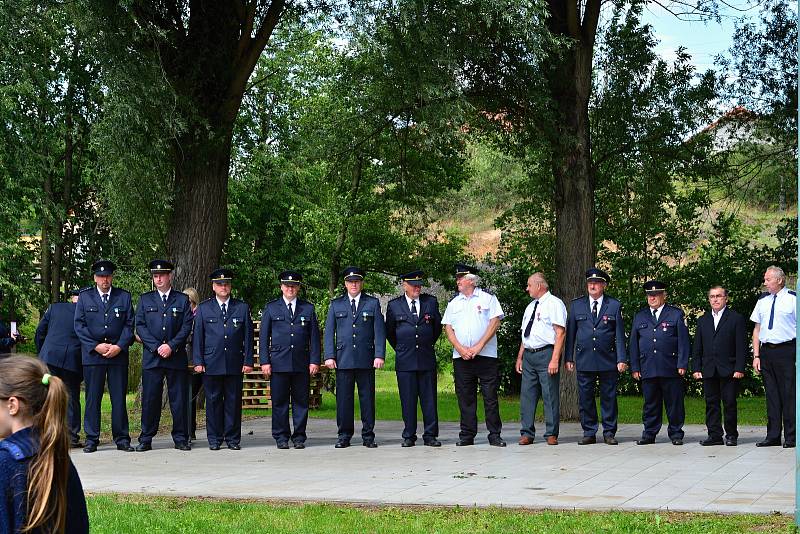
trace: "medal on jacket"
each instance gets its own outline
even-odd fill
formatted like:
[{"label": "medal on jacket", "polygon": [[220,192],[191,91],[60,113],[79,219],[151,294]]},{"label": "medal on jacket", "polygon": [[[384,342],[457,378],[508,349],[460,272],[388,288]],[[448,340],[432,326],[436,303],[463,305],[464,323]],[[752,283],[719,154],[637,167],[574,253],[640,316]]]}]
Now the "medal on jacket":
[{"label": "medal on jacket", "polygon": [[172,310],[172,314],[174,318],[177,317],[177,311],[176,307],[173,307]]},{"label": "medal on jacket", "polygon": [[603,323],[606,324],[607,324],[608,320],[608,316],[607,315],[603,315],[602,318]]},{"label": "medal on jacket", "polygon": [[367,312],[363,312],[362,315],[364,323],[365,322],[368,320],[368,316]]},{"label": "medal on jacket", "polygon": [[668,324],[666,322],[662,322],[661,326],[662,326],[663,331],[666,332]]},{"label": "medal on jacket", "polygon": [[304,326],[306,320],[304,316],[302,316],[300,317],[301,327]]},{"label": "medal on jacket", "polygon": [[235,328],[239,327],[238,326],[238,322],[237,318],[232,318],[233,326]]},{"label": "medal on jacket", "polygon": [[424,320],[426,324],[430,323],[430,314],[425,314],[424,316]]},{"label": "medal on jacket", "polygon": [[479,305],[478,303],[477,308],[478,313],[480,313],[482,310],[480,303]]},{"label": "medal on jacket", "polygon": [[121,310],[117,307],[114,308],[114,313],[116,318],[119,318],[120,316],[119,311]]}]

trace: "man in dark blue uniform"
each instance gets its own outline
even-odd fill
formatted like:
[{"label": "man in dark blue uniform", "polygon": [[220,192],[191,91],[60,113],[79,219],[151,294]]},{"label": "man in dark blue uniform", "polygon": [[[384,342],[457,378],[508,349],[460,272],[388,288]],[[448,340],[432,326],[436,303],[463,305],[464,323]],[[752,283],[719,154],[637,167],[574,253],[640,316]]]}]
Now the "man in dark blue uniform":
[{"label": "man in dark blue uniform", "polygon": [[566,367],[569,372],[576,369],[581,421],[583,436],[578,445],[596,444],[596,433],[599,427],[595,399],[595,383],[599,381],[604,443],[611,445],[618,445],[616,438],[618,406],[617,401],[617,385],[619,374],[626,369],[626,356],[624,328],[620,301],[603,293],[611,279],[604,271],[592,267],[586,273],[588,295],[577,298],[571,301],[566,331]]},{"label": "man in dark blue uniform", "polygon": [[128,350],[134,340],[132,303],[130,292],[112,286],[113,274],[116,268],[113,262],[106,260],[99,260],[92,265],[95,287],[82,290],[76,305],[74,324],[75,331],[81,342],[83,371],[85,386],[85,404],[84,429],[86,436],[86,444],[83,450],[87,453],[95,452],[99,441],[101,404],[104,389],[107,381],[112,410],[112,435],[118,450],[130,452],[134,450],[130,443],[126,397],[128,382]]},{"label": "man in dark blue uniform", "polygon": [[343,272],[346,294],[331,301],[326,321],[324,336],[325,366],[336,371],[336,392],[338,437],[336,448],[348,448],[354,431],[354,388],[357,383],[362,424],[362,444],[369,448],[376,448],[374,429],[375,413],[375,370],[384,366],[386,340],[384,320],[378,298],[362,293],[364,271],[357,267],[349,266]]},{"label": "man in dark blue uniform", "polygon": [[194,324],[193,345],[193,360],[195,372],[204,373],[203,384],[206,391],[206,425],[210,450],[219,450],[223,439],[230,450],[240,450],[243,373],[248,373],[253,371],[253,327],[249,306],[243,301],[230,297],[233,274],[231,270],[222,268],[211,273],[212,288],[215,296],[204,301],[198,306]]},{"label": "man in dark blue uniform", "polygon": [[665,304],[667,284],[656,280],[645,282],[644,289],[647,295],[648,306],[638,311],[633,320],[629,348],[633,378],[641,381],[644,399],[643,412],[644,429],[641,439],[635,442],[639,445],[653,444],[662,424],[662,404],[666,410],[668,421],[668,433],[673,445],[682,445],[684,434],[682,427],[685,419],[683,377],[688,367],[690,350],[688,330],[685,324],[684,314],[679,308]]},{"label": "man in dark blue uniform", "polygon": [[158,259],[150,262],[149,267],[156,290],[140,295],[135,317],[136,331],[143,345],[142,366],[142,399],[141,432],[136,450],[142,452],[152,450],[152,440],[158,430],[161,415],[163,383],[166,378],[170,407],[173,421],[172,436],[175,448],[184,451],[190,451],[187,425],[189,374],[186,350],[186,341],[191,332],[193,318],[188,297],[183,293],[172,289],[173,263]]},{"label": "man in dark blue uniform", "polygon": [[70,302],[53,303],[49,306],[38,324],[35,335],[35,344],[39,358],[48,366],[50,373],[62,379],[68,390],[67,418],[71,447],[76,448],[82,447],[79,436],[81,426],[80,385],[83,379],[81,359],[81,344],[74,327],[74,319],[79,290],[73,290],[69,292]]},{"label": "man in dark blue uniform", "polygon": [[[0,321],[0,357],[10,354],[12,347],[20,341],[22,336],[17,332],[12,332],[11,330],[4,322]],[[4,295],[2,291],[0,291],[0,303],[4,300]]]},{"label": "man in dark blue uniform", "polygon": [[[310,377],[319,373],[321,347],[319,327],[314,305],[297,297],[303,277],[299,272],[290,270],[280,273],[279,278],[282,296],[267,303],[262,312],[259,341],[259,362],[263,375],[270,380],[272,407],[272,434],[279,449],[288,449],[290,438],[295,449],[305,448],[308,413]],[[290,401],[294,428],[292,434],[289,421],[289,409]]]},{"label": "man in dark blue uniform", "polygon": [[423,442],[425,446],[440,447],[441,443],[438,438],[437,387],[437,371],[435,350],[434,346],[442,331],[441,316],[436,297],[421,293],[425,273],[418,269],[401,276],[403,284],[404,294],[388,302],[386,316],[386,337],[396,354],[395,366],[404,425],[402,447],[415,446],[417,425],[417,404],[418,398],[424,421]]}]

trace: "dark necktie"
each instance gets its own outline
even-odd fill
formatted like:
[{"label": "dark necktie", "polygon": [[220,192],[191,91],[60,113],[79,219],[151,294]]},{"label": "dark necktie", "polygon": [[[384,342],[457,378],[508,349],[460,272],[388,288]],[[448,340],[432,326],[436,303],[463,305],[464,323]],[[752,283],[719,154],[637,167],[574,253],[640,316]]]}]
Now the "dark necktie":
[{"label": "dark necktie", "polygon": [[411,312],[415,319],[419,318],[418,317],[418,314],[416,306],[416,301],[414,300],[412,300],[411,305]]},{"label": "dark necktie", "polygon": [[657,321],[657,309],[653,309],[652,312],[652,314],[654,321]]},{"label": "dark necktie", "polygon": [[293,314],[292,303],[290,303],[292,302],[288,303],[288,309],[290,317],[293,318]]},{"label": "dark necktie", "polygon": [[226,311],[227,305],[226,303],[222,303],[221,305],[221,309],[223,318],[224,321],[226,318]]},{"label": "dark necktie", "polygon": [[351,299],[351,310],[353,318],[357,317],[356,316],[356,303],[355,299]]},{"label": "dark necktie", "polygon": [[595,320],[597,319],[598,315],[598,301],[595,300],[593,303],[592,312],[593,315]]},{"label": "dark necktie", "polygon": [[533,311],[526,326],[524,333],[524,337],[528,337],[530,335],[532,327],[535,317],[537,308],[538,308],[539,301],[537,300],[535,303]]},{"label": "dark necktie", "polygon": [[775,304],[777,296],[777,294],[776,293],[773,297],[768,325],[768,329],[772,330],[774,321]]},{"label": "dark necktie", "polygon": [[103,294],[102,297],[102,299],[104,307],[108,305],[108,294]]},{"label": "dark necktie", "polygon": [[162,294],[163,304],[165,308],[167,305],[167,296],[165,293],[163,296]]}]

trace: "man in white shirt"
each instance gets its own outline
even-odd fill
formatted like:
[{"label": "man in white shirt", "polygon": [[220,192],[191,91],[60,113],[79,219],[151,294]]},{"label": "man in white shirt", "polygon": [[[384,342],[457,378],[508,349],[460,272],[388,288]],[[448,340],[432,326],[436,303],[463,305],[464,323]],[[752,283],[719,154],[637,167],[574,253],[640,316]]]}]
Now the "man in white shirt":
[{"label": "man in white shirt", "polygon": [[786,278],[783,270],[776,266],[769,266],[764,275],[764,285],[767,291],[758,301],[750,318],[755,324],[753,335],[754,370],[763,374],[768,416],[766,439],[756,444],[760,447],[780,445],[781,427],[783,423],[784,448],[795,448],[795,398],[796,294],[785,287]]},{"label": "man in white shirt", "polygon": [[557,445],[559,429],[559,363],[565,340],[567,312],[563,301],[551,294],[546,279],[542,273],[535,273],[528,278],[527,292],[533,300],[525,310],[521,327],[522,337],[515,368],[522,376],[520,399],[521,425],[519,445],[529,445],[533,443],[535,435],[534,421],[537,403],[541,395],[543,403],[546,430],[544,435],[549,445]]},{"label": "man in white shirt", "polygon": [[458,398],[461,417],[458,446],[473,445],[477,430],[477,387],[479,383],[483,397],[489,443],[493,446],[505,447],[506,443],[501,439],[501,422],[497,397],[499,381],[496,332],[504,315],[497,297],[478,288],[480,279],[475,268],[462,264],[456,264],[456,280],[459,293],[449,302],[442,320],[446,334],[453,347],[455,389]]}]

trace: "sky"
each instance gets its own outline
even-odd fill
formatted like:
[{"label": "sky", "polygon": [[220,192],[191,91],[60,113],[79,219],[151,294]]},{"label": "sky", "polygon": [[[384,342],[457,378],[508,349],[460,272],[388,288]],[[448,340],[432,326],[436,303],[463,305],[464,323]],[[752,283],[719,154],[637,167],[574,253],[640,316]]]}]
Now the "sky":
[{"label": "sky", "polygon": [[714,60],[717,55],[724,53],[731,47],[735,20],[743,16],[758,20],[759,10],[756,1],[729,0],[726,5],[720,2],[720,22],[712,21],[704,22],[680,20],[656,3],[650,3],[644,12],[643,21],[653,26],[655,35],[660,41],[656,51],[667,60],[675,59],[677,47],[683,46],[692,57],[692,61],[699,71],[704,71],[709,68],[714,68]]}]

